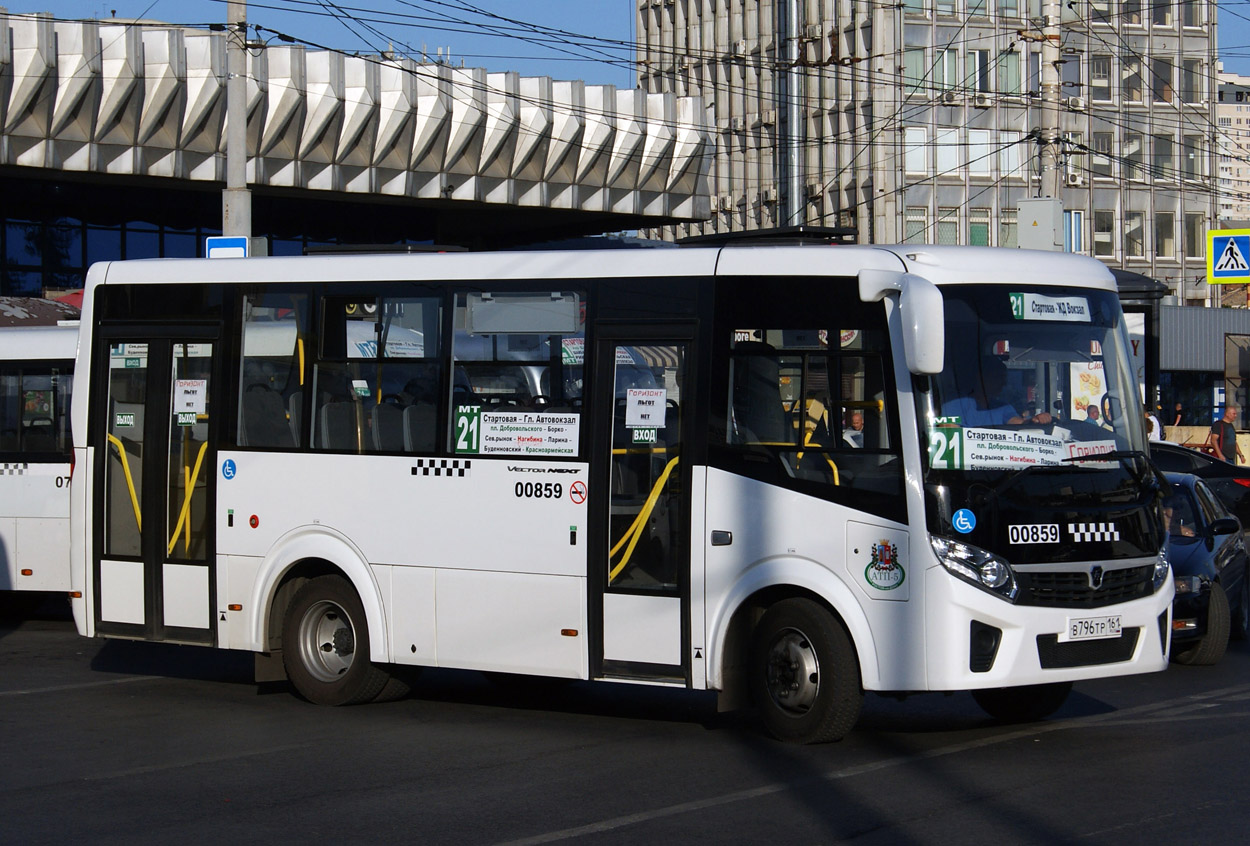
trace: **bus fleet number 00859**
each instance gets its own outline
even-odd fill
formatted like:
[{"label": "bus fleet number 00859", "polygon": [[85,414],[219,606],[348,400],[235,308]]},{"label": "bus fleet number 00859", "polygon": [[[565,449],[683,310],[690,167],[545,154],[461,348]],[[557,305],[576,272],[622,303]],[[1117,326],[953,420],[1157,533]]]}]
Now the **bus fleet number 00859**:
[{"label": "bus fleet number 00859", "polygon": [[1014,524],[1009,526],[1009,543],[1014,545],[1023,544],[1046,543],[1058,543],[1060,539],[1059,524]]},{"label": "bus fleet number 00859", "polygon": [[563,486],[558,483],[524,482],[516,482],[515,487],[515,496],[520,498],[560,499],[563,494]]}]

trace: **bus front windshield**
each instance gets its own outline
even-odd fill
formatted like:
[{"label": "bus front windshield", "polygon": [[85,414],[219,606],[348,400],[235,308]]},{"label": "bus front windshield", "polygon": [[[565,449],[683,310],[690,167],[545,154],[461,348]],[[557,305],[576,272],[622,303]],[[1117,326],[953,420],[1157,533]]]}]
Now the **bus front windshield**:
[{"label": "bus front windshield", "polygon": [[[956,481],[992,483],[997,478],[1039,465],[1103,470],[1142,460],[1131,453],[1145,451],[1143,413],[1129,361],[1118,299],[1113,292],[1074,288],[968,285],[944,287],[946,339],[944,370],[931,381],[931,390],[920,394],[922,423],[928,443],[928,483],[960,486]],[[1092,457],[1112,452],[1103,461]]]}]

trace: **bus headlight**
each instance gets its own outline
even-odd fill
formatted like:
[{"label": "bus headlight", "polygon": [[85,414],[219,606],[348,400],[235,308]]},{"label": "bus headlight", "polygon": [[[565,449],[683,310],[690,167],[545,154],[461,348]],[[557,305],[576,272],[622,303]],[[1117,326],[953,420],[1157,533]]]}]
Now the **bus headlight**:
[{"label": "bus headlight", "polygon": [[980,548],[945,538],[931,537],[931,545],[938,559],[948,571],[968,582],[1009,601],[1014,601],[1018,592],[1018,586],[1009,563]]},{"label": "bus headlight", "polygon": [[1170,564],[1166,545],[1159,553],[1157,557],[1153,574],[1153,588],[1156,592],[1161,588],[1166,581],[1170,572]]}]

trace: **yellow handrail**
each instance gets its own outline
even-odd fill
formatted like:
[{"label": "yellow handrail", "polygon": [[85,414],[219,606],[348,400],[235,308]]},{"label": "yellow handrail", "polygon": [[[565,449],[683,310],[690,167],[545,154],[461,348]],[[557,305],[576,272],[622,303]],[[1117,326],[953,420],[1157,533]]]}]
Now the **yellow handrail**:
[{"label": "yellow handrail", "polygon": [[127,454],[124,446],[120,440],[111,433],[106,433],[107,440],[118,449],[125,478],[128,488],[138,530],[142,532],[140,508],[131,472],[129,467]]},{"label": "yellow handrail", "polygon": [[[840,481],[838,469],[833,460],[826,455],[825,459],[832,471],[833,477],[833,483],[836,487],[840,485]],[[806,432],[804,439],[804,446],[813,446],[812,442],[813,432]],[[802,461],[804,451],[800,450],[797,454],[796,459],[796,465]]]},{"label": "yellow handrail", "polygon": [[661,491],[679,460],[680,456],[676,456],[669,461],[654,485],[647,499],[630,527],[609,553],[609,563],[621,546],[629,538],[629,543],[622,560],[609,573],[609,584],[617,577],[627,564],[642,534],[642,530],[659,497]]},{"label": "yellow handrail", "polygon": [[189,554],[190,535],[189,512],[195,484],[202,465],[202,461],[208,445],[206,440],[200,447],[194,467],[190,474],[189,479],[186,475],[186,466],[184,465],[184,479],[186,484],[183,503],[178,520],[168,547],[167,554],[172,554],[179,535],[182,531],[185,523],[186,529],[184,543],[184,550]]}]

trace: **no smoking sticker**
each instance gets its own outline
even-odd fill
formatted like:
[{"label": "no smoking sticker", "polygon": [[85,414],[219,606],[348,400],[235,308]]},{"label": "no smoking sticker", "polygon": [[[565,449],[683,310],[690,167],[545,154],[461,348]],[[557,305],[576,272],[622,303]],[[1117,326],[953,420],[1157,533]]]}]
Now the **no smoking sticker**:
[{"label": "no smoking sticker", "polygon": [[583,504],[586,500],[587,492],[587,488],[584,482],[576,481],[570,485],[569,492],[570,499],[576,504]]}]

